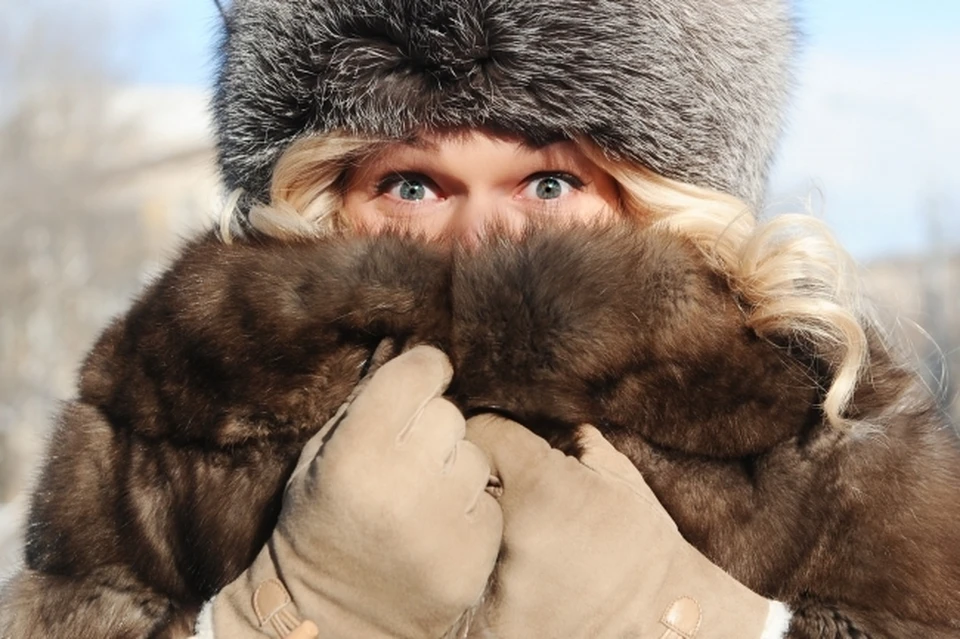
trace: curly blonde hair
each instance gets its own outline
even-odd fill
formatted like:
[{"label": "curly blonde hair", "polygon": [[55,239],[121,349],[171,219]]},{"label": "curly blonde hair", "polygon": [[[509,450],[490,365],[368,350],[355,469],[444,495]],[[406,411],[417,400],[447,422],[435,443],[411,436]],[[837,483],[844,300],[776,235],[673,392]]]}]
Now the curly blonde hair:
[{"label": "curly blonde hair", "polygon": [[[665,178],[643,167],[609,158],[589,140],[577,141],[586,156],[615,179],[620,191],[622,214],[639,217],[688,237],[696,244],[717,272],[724,274],[743,308],[748,325],[761,337],[805,345],[830,365],[833,376],[822,407],[831,425],[847,429],[855,424],[844,416],[856,388],[868,367],[869,352],[866,329],[877,327],[861,293],[855,264],[822,222],[807,214],[781,214],[761,223],[747,205],[733,196]],[[338,230],[345,171],[382,150],[389,141],[331,134],[299,140],[286,151],[275,167],[268,203],[256,203],[249,209],[248,222],[257,231],[277,238],[304,239]],[[221,235],[226,242],[238,231],[235,195],[221,219]]]}]

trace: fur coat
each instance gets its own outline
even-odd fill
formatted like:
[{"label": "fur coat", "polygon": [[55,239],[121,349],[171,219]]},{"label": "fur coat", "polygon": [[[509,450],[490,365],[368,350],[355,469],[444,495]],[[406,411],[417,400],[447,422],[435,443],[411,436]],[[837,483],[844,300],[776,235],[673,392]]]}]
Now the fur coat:
[{"label": "fur coat", "polygon": [[732,290],[688,241],[663,231],[614,226],[530,232],[518,242],[493,238],[474,250],[448,250],[403,237],[327,238],[292,244],[257,238],[224,245],[211,235],[193,242],[127,313],[104,332],[81,370],[78,397],[63,410],[31,505],[25,569],[7,585],[0,606],[0,637],[185,637],[201,605],[247,566],[269,535],[279,513],[283,486],[302,446],[348,396],[380,341],[435,344],[450,354],[456,373],[448,394],[467,412],[494,410],[510,416],[571,453],[576,453],[575,425],[592,422],[637,465],[686,538],[743,584],[792,608],[791,638],[960,637],[960,452],[956,435],[933,408],[911,373],[897,366],[873,335],[871,366],[853,400],[850,417],[878,423],[877,433],[853,435],[827,425],[819,406],[833,371],[789,336],[762,340],[749,328]]}]

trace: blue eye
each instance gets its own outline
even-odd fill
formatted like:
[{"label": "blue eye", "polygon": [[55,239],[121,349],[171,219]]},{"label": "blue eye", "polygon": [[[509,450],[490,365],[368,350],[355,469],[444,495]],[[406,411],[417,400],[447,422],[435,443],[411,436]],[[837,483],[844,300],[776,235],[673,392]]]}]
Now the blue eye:
[{"label": "blue eye", "polygon": [[540,179],[536,183],[536,194],[539,199],[554,199],[560,197],[564,192],[563,188],[564,184],[558,179],[554,177]]},{"label": "blue eye", "polygon": [[439,198],[436,188],[428,178],[413,174],[394,174],[381,181],[378,187],[378,193],[388,194],[400,200],[413,203],[425,200],[434,200]]},{"label": "blue eye", "polygon": [[406,180],[399,184],[399,190],[398,195],[400,199],[407,200],[423,200],[426,194],[426,187],[422,183]]},{"label": "blue eye", "polygon": [[583,182],[574,176],[563,173],[542,173],[529,177],[523,192],[523,196],[540,200],[550,200],[557,199],[569,194],[572,190],[579,190],[583,188]]}]

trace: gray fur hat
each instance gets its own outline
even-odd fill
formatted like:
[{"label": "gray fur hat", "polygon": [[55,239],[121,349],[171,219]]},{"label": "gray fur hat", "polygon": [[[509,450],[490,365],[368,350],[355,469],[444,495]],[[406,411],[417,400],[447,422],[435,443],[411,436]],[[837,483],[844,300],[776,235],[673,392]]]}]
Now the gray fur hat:
[{"label": "gray fur hat", "polygon": [[214,104],[222,171],[228,189],[241,187],[254,197],[265,199],[274,164],[285,147],[302,136],[336,130],[401,138],[419,129],[479,127],[520,134],[535,143],[587,135],[613,157],[634,160],[667,177],[732,193],[757,206],[762,202],[770,162],[780,132],[783,109],[789,86],[790,61],[796,40],[786,0],[235,0],[229,14]]}]

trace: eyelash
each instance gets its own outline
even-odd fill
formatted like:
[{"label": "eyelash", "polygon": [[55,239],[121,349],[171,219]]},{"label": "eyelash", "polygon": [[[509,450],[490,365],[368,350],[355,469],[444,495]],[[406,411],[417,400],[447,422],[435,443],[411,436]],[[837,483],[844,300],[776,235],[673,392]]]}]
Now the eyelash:
[{"label": "eyelash", "polygon": [[378,196],[386,193],[396,186],[406,181],[418,181],[432,189],[438,191],[440,190],[436,183],[424,174],[415,172],[394,172],[387,175],[377,182],[376,189],[376,193]]},{"label": "eyelash", "polygon": [[561,171],[543,171],[532,174],[525,179],[525,184],[529,184],[535,181],[550,178],[556,178],[565,181],[573,188],[577,190],[581,190],[587,186],[585,182],[575,175]]},{"label": "eyelash", "polygon": [[[406,181],[420,181],[426,186],[436,191],[440,191],[436,183],[424,174],[417,172],[393,172],[380,179],[376,185],[376,195],[383,195],[398,185]],[[555,178],[565,181],[575,190],[582,190],[588,184],[575,175],[562,171],[540,171],[527,176],[524,181],[525,186],[541,179]]]}]

